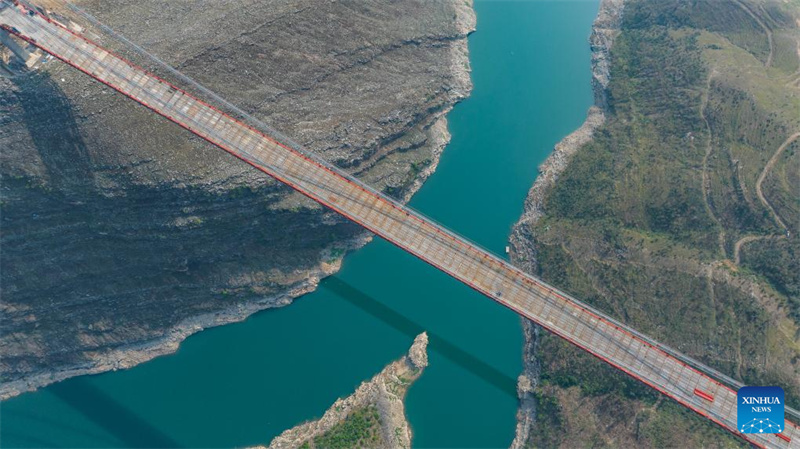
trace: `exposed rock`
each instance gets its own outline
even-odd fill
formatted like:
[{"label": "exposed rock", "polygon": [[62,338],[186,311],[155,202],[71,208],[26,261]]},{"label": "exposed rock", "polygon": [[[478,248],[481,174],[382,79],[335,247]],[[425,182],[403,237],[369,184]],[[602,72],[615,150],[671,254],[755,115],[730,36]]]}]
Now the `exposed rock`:
[{"label": "exposed rock", "polygon": [[[36,74],[0,79],[0,158],[2,221],[2,333],[0,337],[0,399],[75,375],[124,368],[175,350],[181,339],[206,327],[237,321],[258,310],[290,304],[292,298],[313,290],[321,277],[336,271],[344,254],[370,240],[366,232],[208,144],[58,62],[49,61]],[[107,24],[228,99],[364,181],[405,201],[433,171],[448,137],[445,114],[470,91],[466,36],[476,25],[470,1],[427,2],[274,0],[255,2],[240,0],[171,2],[164,0],[143,2],[83,0],[80,4]],[[87,33],[144,65],[142,61],[87,25]]]},{"label": "exposed rock", "polygon": [[376,406],[379,414],[382,432],[382,447],[391,448],[411,448],[411,430],[405,418],[403,399],[410,385],[422,374],[422,370],[427,366],[427,350],[428,338],[425,332],[416,337],[407,355],[389,365],[372,379],[361,384],[351,396],[336,401],[321,419],[303,424],[283,432],[270,443],[269,449],[290,449],[297,448],[307,442],[312,443],[314,438],[324,434],[344,420],[354,411],[370,405]]},{"label": "exposed rock", "polygon": [[426,349],[428,342],[428,338],[426,333],[422,333],[416,338],[409,352],[409,359],[414,366],[419,369],[423,369],[428,366],[428,358]]},{"label": "exposed rock", "polygon": [[590,40],[591,50],[593,92],[595,96],[595,104],[602,109],[606,109],[607,105],[606,97],[607,89],[610,79],[610,52],[615,37],[619,34],[624,6],[624,0],[601,0],[597,16],[593,24]]},{"label": "exposed rock", "polygon": [[[535,223],[543,214],[543,200],[546,193],[556,182],[560,173],[566,168],[572,155],[582,146],[590,141],[595,131],[605,120],[605,114],[599,107],[593,106],[588,109],[587,117],[582,125],[555,145],[553,152],[539,167],[539,174],[533,186],[526,197],[524,213],[516,225]],[[526,243],[517,237],[517,233],[512,233],[511,242],[518,249]]]},{"label": "exposed rock", "polygon": [[[529,234],[532,225],[543,216],[543,201],[546,194],[555,184],[559,176],[567,166],[571,157],[584,145],[590,141],[594,133],[605,121],[606,91],[610,77],[610,52],[614,38],[619,32],[622,19],[624,0],[601,0],[597,17],[594,22],[590,40],[592,55],[592,82],[595,101],[595,105],[589,108],[585,122],[576,130],[556,144],[552,153],[539,167],[539,174],[526,199],[523,214],[513,228],[510,238],[511,247],[510,256],[514,264],[529,273],[536,273],[536,253],[533,239]],[[523,351],[523,372],[518,383],[519,406],[515,436],[510,448],[520,449],[526,446],[532,425],[536,417],[536,402],[533,393],[539,381],[540,367],[536,356],[538,339],[540,328],[528,320],[523,319],[524,346]]]},{"label": "exposed rock", "polygon": [[530,378],[526,374],[522,374],[518,376],[517,391],[519,396],[522,396],[533,391],[533,384]]}]

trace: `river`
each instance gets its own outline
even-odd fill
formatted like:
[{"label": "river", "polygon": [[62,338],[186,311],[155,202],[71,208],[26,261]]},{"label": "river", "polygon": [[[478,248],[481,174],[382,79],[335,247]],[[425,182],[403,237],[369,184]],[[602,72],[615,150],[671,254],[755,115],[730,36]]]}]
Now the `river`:
[{"label": "river", "polygon": [[[415,335],[425,329],[430,335],[430,365],[408,393],[407,409],[416,447],[507,447],[513,438],[517,404],[515,386],[521,367],[522,334],[518,316],[382,240],[378,239],[346,258],[340,273],[323,281],[317,291],[284,308],[260,312],[241,323],[206,330],[187,339],[176,354],[160,358],[128,370],[75,378],[2,402],[0,412],[0,447],[235,447],[267,443],[281,431],[322,414],[337,397],[348,395],[360,384],[406,351]],[[453,138],[442,157],[438,170],[410,202],[413,207],[496,253],[503,254],[511,226],[521,214],[524,199],[537,174],[537,168],[557,141],[580,125],[591,102],[589,35],[598,0],[477,1],[478,31],[469,38],[474,90],[471,97],[457,106],[448,117]]]}]

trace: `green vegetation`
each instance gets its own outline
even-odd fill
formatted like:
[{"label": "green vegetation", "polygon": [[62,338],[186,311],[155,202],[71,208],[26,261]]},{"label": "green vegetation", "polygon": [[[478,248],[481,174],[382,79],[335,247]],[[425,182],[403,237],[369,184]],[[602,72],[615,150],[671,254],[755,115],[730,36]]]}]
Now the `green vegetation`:
[{"label": "green vegetation", "polygon": [[584,396],[598,396],[612,393],[631,399],[641,399],[652,403],[656,400],[658,393],[639,382],[627,376],[618,376],[614,370],[607,369],[607,365],[600,363],[586,363],[595,361],[592,356],[581,351],[576,351],[567,343],[557,338],[547,338],[542,341],[542,351],[561,354],[565,357],[554,362],[546,372],[542,373],[541,380],[543,384],[551,383],[562,388],[578,387]]},{"label": "green vegetation", "polygon": [[535,395],[537,403],[537,422],[538,426],[532,437],[531,443],[535,447],[558,447],[564,436],[561,430],[563,423],[559,401],[556,397],[542,391],[537,391]]},{"label": "green vegetation", "polygon": [[796,244],[797,240],[788,241],[787,239],[768,239],[749,244],[743,251],[742,259],[745,265],[753,271],[762,274],[774,289],[787,297],[790,303],[788,308],[791,316],[796,322],[800,322],[800,247]]},{"label": "green vegetation", "polygon": [[766,177],[762,186],[765,194],[784,222],[791,225],[793,219],[796,224],[796,217],[800,217],[800,195],[796,195],[800,190],[800,139],[797,139],[785,149],[781,156]]},{"label": "green vegetation", "polygon": [[[676,36],[663,27],[632,30],[620,36],[615,44],[613,69],[620,74],[610,86],[609,101],[618,120],[611,120],[570,164],[547,200],[549,215],[574,220],[600,222],[607,227],[631,227],[664,234],[677,242],[683,242],[694,247],[714,251],[715,239],[706,232],[715,222],[705,214],[700,186],[695,173],[685,170],[687,164],[699,165],[704,154],[697,144],[704,132],[702,121],[698,120],[698,107],[706,75],[694,34]],[[672,148],[681,148],[681,152],[665,151]],[[669,67],[664,67],[664,61],[670,61]]]},{"label": "green vegetation", "polygon": [[684,407],[672,402],[665,401],[660,404],[661,409],[656,413],[649,411],[644,411],[637,419],[637,432],[641,440],[649,446],[657,448],[675,447],[676,438],[686,443],[678,447],[702,447],[691,443],[695,441],[713,442],[712,447],[730,448],[743,446],[742,442],[727,432],[715,426],[708,425],[707,420],[698,416]]},{"label": "green vegetation", "polygon": [[[751,17],[745,9],[738,5],[732,0],[723,5],[713,1],[678,2],[673,0],[663,1],[644,0],[625,11],[625,28],[630,29],[650,29],[654,26],[661,26],[672,29],[687,28],[706,30],[721,35],[734,45],[744,49],[752,54],[762,62],[766,61],[769,51],[769,45],[767,37],[758,22]],[[778,8],[776,13],[785,18],[785,14]],[[752,0],[744,2],[752,7]]]},{"label": "green vegetation", "polygon": [[[800,395],[798,324],[800,320],[800,237],[788,236],[756,193],[758,180],[773,155],[792,133],[800,131],[800,90],[790,85],[799,61],[787,46],[797,34],[795,19],[800,13],[777,3],[685,1],[674,0],[628,0],[622,29],[613,46],[607,121],[574,157],[544,201],[546,215],[533,227],[539,276],[644,332],[749,384],[780,384],[786,389],[788,402],[797,405]],[[621,373],[549,334],[540,336],[541,383],[537,391],[539,413],[529,444],[534,447],[586,446],[689,447],[742,445],[741,441]],[[794,141],[767,172],[761,188],[782,221],[796,224],[800,215],[800,162],[797,157],[800,142]],[[769,27],[774,39],[771,68],[766,66],[771,50],[764,30],[753,14]],[[742,245],[740,266],[733,261],[736,244],[745,236],[758,238]]]},{"label": "green vegetation", "polygon": [[314,447],[320,449],[340,449],[363,448],[372,448],[380,446],[382,441],[379,412],[375,406],[370,406],[353,411],[345,420],[337,424],[331,429],[323,435],[314,438],[313,443]]}]

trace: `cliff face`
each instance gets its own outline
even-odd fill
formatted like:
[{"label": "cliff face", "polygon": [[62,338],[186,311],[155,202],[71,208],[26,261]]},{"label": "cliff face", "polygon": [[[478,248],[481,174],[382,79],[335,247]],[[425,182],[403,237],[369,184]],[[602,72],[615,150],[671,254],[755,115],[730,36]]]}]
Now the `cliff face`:
[{"label": "cliff face", "polygon": [[[798,148],[800,92],[797,88],[799,9],[775,2],[699,2],[624,0],[614,1],[603,0],[592,37],[595,102],[584,125],[557,145],[528,196],[524,213],[511,235],[513,261],[519,266],[643,332],[749,385],[783,385],[791,406],[800,395],[800,355],[797,261],[798,238],[783,225],[800,221],[797,205],[799,162],[786,154]],[[743,443],[714,425],[569,344],[526,321],[525,370],[518,383],[521,402],[515,447],[735,447]]]},{"label": "cliff face", "polygon": [[[0,338],[1,398],[74,375],[130,366],[175,349],[182,338],[205,327],[242,319],[256,310],[288,304],[292,298],[313,289],[320,277],[336,270],[343,254],[368,240],[366,232],[197,138],[53,60],[34,73],[0,80],[0,173],[2,177],[2,334]],[[385,2],[248,1],[139,2],[86,0],[80,4],[106,24],[318,154],[400,199],[407,199],[433,170],[447,140],[445,113],[470,91],[466,39],[476,22],[469,2]]]}]

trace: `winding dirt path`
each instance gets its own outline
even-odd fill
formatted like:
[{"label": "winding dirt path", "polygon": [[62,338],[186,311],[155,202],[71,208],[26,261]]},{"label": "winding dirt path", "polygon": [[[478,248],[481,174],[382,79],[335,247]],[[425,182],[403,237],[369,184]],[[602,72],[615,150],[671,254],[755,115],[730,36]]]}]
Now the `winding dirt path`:
[{"label": "winding dirt path", "polygon": [[762,172],[759,176],[756,183],[756,192],[759,199],[762,203],[771,213],[775,221],[786,231],[788,231],[788,227],[767,200],[762,190],[762,184],[769,172],[774,166],[785,149],[796,140],[800,136],[800,132],[796,132],[787,138],[782,145],[778,148],[764,168]]},{"label": "winding dirt path", "polygon": [[746,236],[740,239],[735,243],[734,248],[734,261],[735,265],[740,266],[740,255],[741,247],[746,244],[755,241],[769,238],[773,238],[773,236],[757,236],[749,235],[751,236]]},{"label": "winding dirt path", "polygon": [[[786,87],[795,88],[800,88],[800,65],[795,72],[788,76],[788,80],[785,84]],[[795,39],[796,47],[795,49],[799,64],[800,62],[800,37]]]},{"label": "winding dirt path", "polygon": [[[756,184],[756,193],[760,201],[770,212],[774,220],[784,231],[788,231],[788,227],[766,198],[763,192],[762,187],[763,182],[770,171],[774,166],[785,149],[800,136],[800,131],[791,135],[776,151],[765,166],[758,178]],[[759,24],[765,33],[767,37],[769,48],[769,53],[766,62],[764,63],[765,67],[771,67],[774,57],[774,42],[772,30],[759,15],[754,12],[747,4],[740,0],[733,0],[737,5]],[[749,235],[741,238],[734,245],[734,249],[733,260],[736,266],[740,265],[740,260],[741,248],[748,243],[759,240],[773,238],[785,238],[787,235],[773,235],[757,236]],[[704,196],[707,208],[710,208],[707,198],[707,193],[705,189],[707,176],[707,159],[710,152],[709,148],[703,161]],[[800,79],[796,79],[792,78],[787,85],[800,85]],[[797,40],[797,47],[798,56],[800,59],[800,40]],[[800,73],[800,68],[795,74]]]},{"label": "winding dirt path", "polygon": [[765,67],[771,67],[773,61],[774,51],[774,44],[772,31],[767,24],[763,21],[761,17],[754,12],[750,7],[740,0],[734,0],[735,3],[744,11],[754,19],[765,32],[768,40],[769,49],[769,53],[766,62],[764,63]]},{"label": "winding dirt path", "polygon": [[702,191],[705,209],[710,217],[716,222],[720,229],[718,236],[719,249],[723,258],[727,257],[724,244],[725,234],[724,228],[714,212],[709,199],[711,186],[708,171],[708,160],[713,151],[713,138],[711,126],[706,116],[706,109],[710,92],[710,87],[711,81],[716,72],[712,67],[706,81],[706,88],[701,100],[700,114],[703,121],[704,121],[707,132],[706,150],[702,162]]},{"label": "winding dirt path", "polygon": [[[800,136],[800,132],[796,132],[786,139],[773,155],[764,168],[759,177],[756,183],[756,192],[758,197],[761,202],[771,213],[774,219],[778,225],[788,232],[788,228],[781,218],[767,200],[762,190],[762,184],[771,169],[773,168],[783,151]],[[772,239],[787,238],[785,234],[779,235],[767,235],[757,236],[751,235],[743,237],[736,242],[734,246],[734,253],[733,257],[735,265],[739,266],[741,249],[746,244],[755,241],[765,239]]]}]

